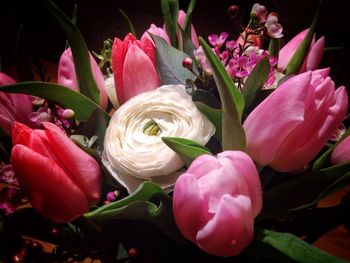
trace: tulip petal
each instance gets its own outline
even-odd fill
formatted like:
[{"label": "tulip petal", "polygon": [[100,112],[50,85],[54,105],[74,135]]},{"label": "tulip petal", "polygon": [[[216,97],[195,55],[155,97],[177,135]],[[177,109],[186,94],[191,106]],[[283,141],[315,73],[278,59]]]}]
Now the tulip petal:
[{"label": "tulip petal", "polygon": [[255,217],[259,214],[262,208],[262,188],[259,176],[255,165],[250,157],[246,153],[239,151],[226,151],[218,154],[218,158],[229,158],[238,175],[244,178],[246,184],[250,194],[249,196],[251,200],[253,212]]},{"label": "tulip petal", "polygon": [[[198,233],[196,237],[197,243],[202,250],[212,254],[225,257],[238,255],[251,241],[253,237],[253,220],[251,204],[249,198],[241,195],[233,197],[229,195],[224,195],[221,200],[218,210],[215,215]],[[193,212],[189,211],[190,213],[194,214]]]},{"label": "tulip petal", "polygon": [[325,43],[325,38],[324,36],[317,40],[317,41],[311,48],[306,60],[306,70],[316,70],[318,67],[320,63],[323,56]]},{"label": "tulip petal", "polygon": [[59,63],[57,76],[57,80],[58,84],[62,85],[71,89],[77,92],[79,92],[79,86],[77,78],[75,71],[75,67],[73,59],[73,56],[70,48],[69,48],[65,50],[61,56]]},{"label": "tulip petal", "polygon": [[[129,48],[127,53],[125,57],[123,73],[123,83],[124,95],[122,103],[131,98],[143,92],[149,91],[154,89],[160,85],[159,77],[153,64],[149,57],[136,45],[129,46]],[[118,92],[118,86],[117,89]],[[118,96],[119,99],[119,93]]]},{"label": "tulip petal", "polygon": [[243,126],[246,133],[247,143],[247,152],[255,161],[261,165],[269,164],[275,157],[276,151],[281,144],[290,134],[304,119],[304,110],[307,104],[310,103],[307,98],[307,89],[311,79],[311,71],[298,75],[289,79],[283,83],[266,99],[255,108],[249,115],[245,121]]},{"label": "tulip petal", "polygon": [[213,216],[208,213],[208,207],[206,202],[201,194],[200,190],[195,177],[191,174],[187,173],[183,173],[178,179],[175,185],[173,196],[173,209],[174,213],[175,221],[178,227],[181,232],[186,238],[191,240],[192,242],[196,242],[196,237],[198,229],[201,229],[206,222]]},{"label": "tulip petal", "polygon": [[337,145],[333,152],[332,151],[331,160],[332,164],[339,164],[343,163],[348,162],[350,161],[350,136],[347,137]]},{"label": "tulip petal", "polygon": [[338,88],[334,94],[334,83],[325,81],[322,84],[322,88],[328,90],[330,94],[326,94],[324,99],[321,104],[317,109],[314,114],[310,114],[300,126],[296,128],[292,135],[285,141],[280,150],[276,155],[277,158],[271,163],[271,167],[279,171],[288,171],[300,169],[308,163],[322,148],[335,130],[344,118],[346,114],[348,106],[348,97],[344,87]]},{"label": "tulip petal", "polygon": [[187,171],[187,172],[192,174],[196,176],[197,179],[201,177],[207,173],[215,169],[220,169],[221,167],[220,163],[217,160],[214,156],[203,154],[196,158],[191,164]]},{"label": "tulip petal", "polygon": [[16,82],[13,78],[1,72],[0,73],[0,85],[6,85],[15,84]]},{"label": "tulip petal", "polygon": [[118,99],[119,102],[124,101],[123,76],[122,78],[123,70],[123,68],[125,56],[125,50],[123,41],[118,38],[115,38],[112,48],[112,66],[114,75],[115,85],[117,95]]},{"label": "tulip petal", "polygon": [[94,159],[79,148],[74,142],[70,140],[62,130],[52,123],[46,122],[43,123],[50,147],[60,165],[66,172],[67,176],[69,176],[71,180],[75,181],[83,191],[90,204],[94,204],[98,202],[101,194],[100,185],[100,168],[98,164]]},{"label": "tulip petal", "polygon": [[289,62],[296,51],[305,37],[309,29],[304,30],[298,34],[285,45],[283,47],[279,52],[277,69],[281,72],[285,70]]},{"label": "tulip petal", "polygon": [[83,192],[75,184],[55,162],[35,152],[23,145],[18,144],[13,147],[11,159],[15,174],[21,187],[28,196],[31,203],[41,214],[57,223],[69,222],[84,213],[88,211],[89,207],[87,200]]},{"label": "tulip petal", "polygon": [[[68,48],[62,54],[59,62],[57,78],[58,83],[75,91],[78,92],[80,91],[78,80],[76,75],[74,61],[72,52],[70,48]],[[95,80],[100,93],[100,104],[102,108],[106,108],[108,101],[107,95],[104,86],[104,78],[102,73],[100,69],[95,60],[89,52],[90,65],[92,73]]]}]

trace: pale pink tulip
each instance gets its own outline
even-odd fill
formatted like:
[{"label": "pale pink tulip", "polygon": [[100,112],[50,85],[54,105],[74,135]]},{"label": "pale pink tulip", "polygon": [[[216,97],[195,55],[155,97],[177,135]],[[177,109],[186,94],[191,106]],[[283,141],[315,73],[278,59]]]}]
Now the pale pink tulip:
[{"label": "pale pink tulip", "polygon": [[112,64],[116,89],[118,100],[120,104],[141,93],[152,90],[160,86],[160,81],[156,70],[155,57],[155,48],[153,44],[149,39],[145,38],[141,40],[137,40],[130,32],[124,39],[123,41],[118,38],[115,38],[112,50]]},{"label": "pale pink tulip", "polygon": [[[28,125],[31,123],[29,117],[33,110],[32,107],[31,100],[29,95],[12,93],[0,92],[0,126],[7,134],[11,134],[12,126],[14,121],[22,122]],[[17,82],[7,75],[0,72],[0,86],[3,85],[15,84]]]},{"label": "pale pink tulip", "polygon": [[[193,25],[191,23],[191,38],[192,42],[196,48],[200,48],[199,47],[198,37]],[[177,21],[181,28],[184,29],[186,14],[183,10],[179,10],[178,17],[178,21]]]},{"label": "pale pink tulip", "polygon": [[34,130],[20,123],[15,123],[13,128],[12,139],[14,146],[11,155],[11,160],[14,172],[19,182],[20,187],[26,194],[30,202],[35,209],[44,216],[58,223],[68,222],[89,211],[89,207],[99,201],[101,194],[100,187],[101,183],[100,172],[100,167],[96,160],[82,150],[72,141],[67,136],[62,130],[53,124],[45,121],[43,124],[45,130],[35,129]]},{"label": "pale pink tulip", "polygon": [[[314,70],[318,68],[324,52],[325,39],[326,38],[322,37],[315,42],[315,37],[313,37],[308,53],[300,70],[300,73],[310,70]],[[298,34],[284,46],[279,52],[277,69],[281,72],[285,70],[288,64],[295,53],[308,32],[309,29],[306,29]]]},{"label": "pale pink tulip", "polygon": [[153,35],[161,37],[170,45],[171,43],[168,35],[164,29],[153,24],[151,24],[150,28],[145,31],[141,37],[141,41],[146,38],[153,42],[153,40],[150,35],[149,33],[153,34]]},{"label": "pale pink tulip", "polygon": [[250,157],[243,152],[237,151],[226,151],[221,153],[216,157],[208,155],[202,155],[195,159],[186,172],[177,179],[173,195],[173,208],[175,220],[178,227],[182,234],[188,239],[195,243],[203,250],[211,254],[222,256],[233,256],[238,254],[253,240],[254,224],[254,219],[259,213],[262,207],[262,191],[258,173],[254,164]]},{"label": "pale pink tulip", "polygon": [[350,136],[347,137],[337,145],[331,155],[331,163],[334,164],[342,164],[340,163],[350,162]]},{"label": "pale pink tulip", "polygon": [[[80,90],[78,80],[76,75],[74,62],[72,53],[70,48],[67,48],[62,54],[59,62],[57,80],[60,85],[67,87],[77,92],[81,91]],[[102,73],[98,65],[95,60],[89,52],[89,54],[92,72],[94,78],[99,89],[100,95],[100,106],[105,109],[107,107],[108,101],[107,93],[106,93],[104,85],[104,78]]]},{"label": "pale pink tulip", "polygon": [[300,169],[307,165],[316,155],[322,148],[330,137],[335,132],[347,113],[348,105],[348,96],[344,86],[335,90],[335,84],[328,75],[330,69],[324,69],[320,70],[310,71],[292,77],[283,83],[269,96],[252,111],[248,116],[243,125],[246,133],[247,141],[247,152],[259,165],[268,165],[280,172],[286,172]]}]

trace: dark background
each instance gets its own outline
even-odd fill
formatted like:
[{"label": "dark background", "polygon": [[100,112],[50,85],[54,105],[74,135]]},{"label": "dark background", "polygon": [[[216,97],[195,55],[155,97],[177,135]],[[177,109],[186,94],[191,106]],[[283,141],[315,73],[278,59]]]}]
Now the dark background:
[{"label": "dark background", "polygon": [[[15,55],[16,37],[21,24],[23,25],[23,30],[26,41],[26,46],[32,55],[56,64],[65,46],[65,38],[61,30],[55,22],[37,0],[30,1],[24,0],[13,0],[9,1],[1,1],[0,17],[1,37],[0,45],[2,70],[5,70],[15,63]],[[252,5],[256,2],[263,4],[271,11],[278,11],[280,18],[280,22],[284,28],[284,41],[288,40],[297,33],[310,25],[318,4],[318,0],[268,0],[261,1],[239,0],[198,0],[194,14],[193,21],[198,35],[205,37],[212,33],[228,32],[232,37],[237,36],[239,28],[239,21],[247,23]],[[127,24],[118,11],[119,7],[126,12],[134,24],[139,36],[153,23],[160,27],[163,23],[160,5],[160,0],[101,0],[97,1],[71,0],[57,0],[56,2],[67,15],[71,16],[74,3],[78,4],[78,25],[85,39],[90,50],[101,51],[103,39],[118,37],[123,38],[128,31]],[[322,61],[322,66],[331,66],[331,75],[338,85],[346,85],[349,89],[350,83],[350,54],[348,40],[350,33],[350,8],[347,0],[323,0],[319,23],[316,32],[318,37],[326,35],[326,47],[342,47],[341,50],[326,53]],[[240,9],[239,19],[232,21],[227,14],[227,8],[233,4],[237,4]],[[186,11],[189,0],[180,0],[180,7]]]}]

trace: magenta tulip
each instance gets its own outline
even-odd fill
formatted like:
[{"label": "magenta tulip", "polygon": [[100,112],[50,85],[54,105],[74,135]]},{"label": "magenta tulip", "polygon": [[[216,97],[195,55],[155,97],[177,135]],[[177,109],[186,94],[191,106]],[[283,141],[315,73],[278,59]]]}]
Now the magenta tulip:
[{"label": "magenta tulip", "polygon": [[164,29],[153,24],[151,24],[150,28],[145,31],[141,37],[141,41],[142,41],[146,38],[153,42],[152,38],[151,38],[150,34],[161,37],[170,45],[171,43],[168,35]]},{"label": "magenta tulip", "polygon": [[[76,75],[74,62],[72,53],[70,48],[67,48],[62,54],[59,62],[57,80],[58,84],[62,85],[71,89],[77,92],[80,92],[78,80]],[[98,65],[95,60],[89,52],[89,54],[92,72],[94,78],[99,89],[100,95],[100,103],[101,107],[105,109],[107,107],[108,101],[107,93],[106,93],[104,85],[104,78],[102,73]]]},{"label": "magenta tulip", "polygon": [[350,136],[347,137],[337,145],[331,155],[331,163],[336,165],[337,164],[345,163],[346,162],[350,162]]},{"label": "magenta tulip", "polygon": [[[300,73],[310,70],[316,70],[318,67],[322,58],[324,51],[325,39],[326,38],[322,37],[315,42],[315,36],[312,40],[308,53],[300,70]],[[306,29],[298,34],[291,40],[280,50],[278,58],[278,63],[277,67],[280,72],[283,72],[286,68],[291,59],[297,50],[308,32],[309,29]]]},{"label": "magenta tulip", "polygon": [[101,193],[100,188],[101,181],[100,174],[100,167],[94,158],[87,154],[71,141],[63,131],[52,123],[44,122],[45,130],[35,129],[34,130],[20,123],[15,123],[13,129],[12,138],[14,146],[11,155],[12,166],[21,188],[26,194],[33,207],[41,214],[57,223],[68,222],[89,211],[89,207],[99,201]]},{"label": "magenta tulip", "polygon": [[141,40],[137,40],[130,32],[124,39],[123,41],[118,38],[115,38],[112,50],[112,64],[115,82],[117,96],[120,104],[125,102],[132,97],[144,92],[152,90],[160,86],[160,81],[156,70],[155,57],[155,48],[151,40],[145,38]]},{"label": "magenta tulip", "polygon": [[[178,21],[177,21],[181,28],[184,29],[185,21],[186,17],[186,13],[182,10],[179,10],[178,17]],[[192,24],[191,25],[191,39],[193,43],[196,48],[200,48],[199,47],[198,37],[196,32]]]},{"label": "magenta tulip", "polygon": [[253,110],[248,116],[243,125],[246,133],[248,154],[260,165],[268,165],[280,172],[286,172],[300,169],[307,165],[316,155],[322,148],[330,137],[335,132],[347,113],[348,105],[348,96],[344,86],[335,90],[335,84],[328,75],[330,69],[321,69],[323,70],[310,71],[292,77],[283,83],[268,97]]},{"label": "magenta tulip", "polygon": [[[21,122],[29,125],[30,121],[29,117],[33,110],[31,100],[29,95],[12,93],[0,92],[0,126],[6,133],[10,135],[12,130],[12,126],[15,121]],[[16,82],[15,80],[5,74],[0,72],[0,86],[3,85],[15,84]]]},{"label": "magenta tulip", "polygon": [[173,195],[173,208],[175,220],[178,227],[182,234],[188,239],[195,243],[203,250],[211,254],[225,257],[239,254],[253,239],[254,225],[254,219],[259,213],[262,207],[262,191],[258,173],[254,164],[250,157],[243,152],[237,151],[226,151],[221,153],[216,157],[208,155],[202,155],[195,159],[186,172],[177,179]]}]

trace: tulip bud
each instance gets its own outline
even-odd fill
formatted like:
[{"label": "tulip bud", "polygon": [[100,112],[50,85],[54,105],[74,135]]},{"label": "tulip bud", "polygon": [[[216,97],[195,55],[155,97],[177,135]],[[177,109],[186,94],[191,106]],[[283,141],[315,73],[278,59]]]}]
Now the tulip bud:
[{"label": "tulip bud", "polygon": [[350,136],[348,136],[338,144],[332,153],[331,158],[331,163],[334,164],[339,164],[343,163],[348,162],[350,161]]},{"label": "tulip bud", "polygon": [[191,70],[193,65],[193,62],[191,58],[188,57],[186,58],[182,61],[182,65],[183,67],[188,69]]},{"label": "tulip bud", "polygon": [[233,19],[237,18],[239,11],[239,9],[237,5],[231,5],[228,9],[227,11],[230,18]]},{"label": "tulip bud", "polygon": [[195,243],[203,250],[209,253],[219,256],[233,256],[239,254],[250,242],[253,238],[254,219],[260,212],[262,205],[262,193],[260,180],[255,165],[249,156],[243,152],[237,151],[226,151],[219,154],[215,157],[208,155],[202,155],[195,159],[186,172],[177,179],[173,195],[173,208],[175,221],[181,233],[188,239]]}]

